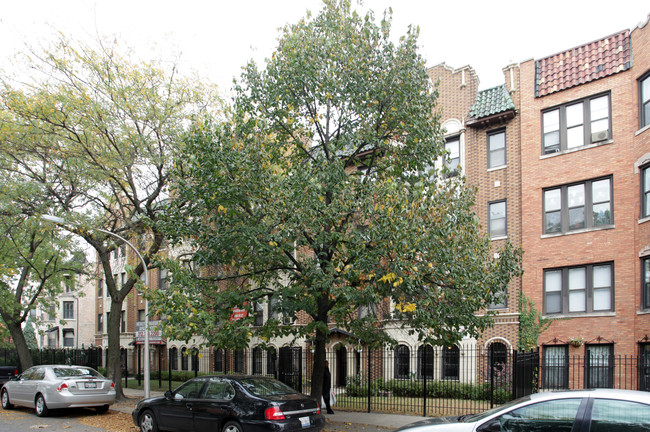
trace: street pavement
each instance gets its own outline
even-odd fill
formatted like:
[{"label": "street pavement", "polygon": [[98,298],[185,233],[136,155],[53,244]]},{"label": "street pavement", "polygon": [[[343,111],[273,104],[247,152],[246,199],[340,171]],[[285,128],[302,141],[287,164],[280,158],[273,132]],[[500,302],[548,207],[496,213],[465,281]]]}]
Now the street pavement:
[{"label": "street pavement", "polygon": [[[410,423],[425,419],[425,417],[417,416],[391,414],[344,411],[338,409],[334,406],[335,414],[325,414],[327,423],[326,431],[368,432],[386,430],[393,430]],[[116,406],[112,406],[111,409],[129,413],[130,414],[138,400],[144,398],[144,394],[143,390],[124,388],[124,395],[135,402],[132,404]],[[164,393],[151,391],[151,397],[162,395]]]}]

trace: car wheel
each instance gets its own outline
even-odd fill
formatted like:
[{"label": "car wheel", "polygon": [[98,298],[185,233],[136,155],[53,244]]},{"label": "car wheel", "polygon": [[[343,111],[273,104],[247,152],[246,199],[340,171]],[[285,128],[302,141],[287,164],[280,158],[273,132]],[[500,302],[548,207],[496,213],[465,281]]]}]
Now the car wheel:
[{"label": "car wheel", "polygon": [[5,388],[4,390],[3,388],[1,396],[1,400],[2,408],[7,410],[13,408],[13,404],[10,403],[8,392]]},{"label": "car wheel", "polygon": [[45,402],[44,398],[42,394],[38,394],[36,398],[35,407],[36,415],[40,417],[44,417],[47,416],[49,411]]},{"label": "car wheel", "polygon": [[146,410],[140,415],[139,420],[139,425],[141,432],[158,432],[157,424],[153,412],[149,410]]},{"label": "car wheel", "polygon": [[99,413],[106,413],[109,409],[109,405],[104,405],[96,407],[96,411]]},{"label": "car wheel", "polygon": [[224,426],[222,430],[222,432],[243,432],[241,425],[238,422],[234,421],[228,421]]}]

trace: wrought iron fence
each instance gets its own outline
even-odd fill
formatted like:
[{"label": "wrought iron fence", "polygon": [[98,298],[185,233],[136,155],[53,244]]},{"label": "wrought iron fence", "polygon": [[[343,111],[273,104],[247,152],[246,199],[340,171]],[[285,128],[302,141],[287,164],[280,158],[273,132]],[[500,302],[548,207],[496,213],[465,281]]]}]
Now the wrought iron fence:
[{"label": "wrought iron fence", "polygon": [[[517,397],[540,391],[601,387],[650,390],[650,357],[602,355],[587,350],[583,356],[562,355],[561,351],[544,348],[542,355],[538,350],[525,353],[457,347],[447,348],[421,347],[414,351],[402,346],[394,350],[349,350],[343,348],[326,353],[332,379],[332,388],[336,395],[338,409],[371,412],[384,412],[430,416],[458,415],[479,412]],[[313,368],[313,352],[297,347],[285,347],[275,350],[256,348],[244,350],[173,348],[158,346],[152,352],[150,367],[152,388],[171,389],[193,376],[208,374],[254,374],[274,377],[305,393],[310,393]],[[55,363],[80,364],[98,367],[106,365],[101,350],[63,350],[32,351],[34,364]],[[143,349],[122,351],[125,386],[142,385]],[[0,349],[0,365],[17,365],[17,357],[14,350]]]}]

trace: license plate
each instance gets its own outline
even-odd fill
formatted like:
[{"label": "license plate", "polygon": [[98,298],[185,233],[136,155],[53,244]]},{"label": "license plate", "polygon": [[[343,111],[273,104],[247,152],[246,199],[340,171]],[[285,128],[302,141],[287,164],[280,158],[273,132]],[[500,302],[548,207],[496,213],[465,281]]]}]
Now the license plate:
[{"label": "license plate", "polygon": [[303,428],[306,428],[311,426],[310,419],[310,417],[301,417],[299,419]]},{"label": "license plate", "polygon": [[85,384],[85,388],[97,388],[97,383],[95,382],[86,382]]}]

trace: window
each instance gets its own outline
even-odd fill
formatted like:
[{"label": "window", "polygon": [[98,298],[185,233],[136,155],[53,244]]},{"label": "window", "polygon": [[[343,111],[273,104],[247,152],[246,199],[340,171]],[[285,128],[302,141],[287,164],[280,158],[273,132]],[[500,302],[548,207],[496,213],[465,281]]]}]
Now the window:
[{"label": "window", "polygon": [[650,125],[650,72],[644,75],[639,81],[639,106],[640,128]]},{"label": "window", "polygon": [[124,287],[126,283],[127,278],[126,277],[126,273],[124,272],[122,272],[120,276],[120,288]]},{"label": "window", "polygon": [[459,380],[460,353],[460,349],[456,346],[451,346],[443,349],[442,356],[442,378],[448,380]]},{"label": "window", "polygon": [[145,310],[143,309],[139,309],[138,312],[138,316],[137,321],[142,322],[144,322],[146,317],[145,314]]},{"label": "window", "polygon": [[562,346],[545,346],[543,352],[543,367],[542,371],[543,383],[543,388],[548,389],[568,389],[568,374],[569,370],[568,355],[568,345],[564,345]]},{"label": "window", "polygon": [[66,347],[74,347],[74,331],[71,329],[64,329],[63,332],[63,346]]},{"label": "window", "polygon": [[448,169],[448,175],[452,176],[457,174],[457,171],[460,164],[460,136],[454,136],[446,139],[445,146],[445,150],[449,153],[445,155],[444,162],[445,167]]},{"label": "window", "polygon": [[195,371],[195,372],[199,370],[199,354],[197,349],[193,349],[192,351],[191,362],[192,369],[190,370]]},{"label": "window", "polygon": [[276,376],[277,370],[276,366],[277,360],[277,353],[275,348],[271,348],[267,353],[267,374],[269,375]]},{"label": "window", "polygon": [[650,164],[641,170],[641,217],[650,217]]},{"label": "window", "polygon": [[159,269],[159,289],[162,290],[166,290],[168,287],[168,273],[166,269]]},{"label": "window", "polygon": [[506,205],[506,201],[501,201],[495,202],[489,204],[488,214],[489,218],[489,224],[488,228],[491,238],[495,238],[502,237],[506,236],[507,232]]},{"label": "window", "polygon": [[585,388],[613,388],[614,357],[613,354],[614,349],[613,344],[599,344],[595,345],[586,345],[585,368]]},{"label": "window", "polygon": [[68,275],[66,275],[64,280],[65,288],[65,292],[68,293],[73,292],[74,290],[74,281],[72,277]]},{"label": "window", "polygon": [[394,353],[394,373],[395,379],[405,379],[409,378],[410,372],[409,362],[410,360],[410,351],[408,347],[404,345],[399,345]]},{"label": "window", "polygon": [[188,381],[184,384],[174,391],[174,399],[187,399],[198,398],[201,390],[205,382],[202,378],[197,380],[192,380]]},{"label": "window", "polygon": [[582,398],[554,400],[528,405],[518,409],[510,411],[486,423],[476,430],[480,432],[498,430],[507,432],[520,431],[546,431],[569,432],[572,430],[577,413],[582,402]]},{"label": "window", "polygon": [[121,311],[120,314],[120,332],[124,333],[125,331],[126,333],[126,315],[125,311]]},{"label": "window", "polygon": [[598,179],[576,184],[566,185],[559,187],[544,190],[544,234],[550,234],[563,233],[575,230],[586,229],[592,229],[613,224],[612,182],[611,178]]},{"label": "window", "polygon": [[583,266],[544,270],[544,308],[546,314],[588,313],[614,310],[613,264],[607,263]]},{"label": "window", "polygon": [[235,350],[234,352],[235,372],[239,373],[243,373],[244,371],[244,354],[243,350],[239,349],[241,350]]},{"label": "window", "polygon": [[608,140],[611,136],[610,111],[610,96],[607,94],[581,100],[542,112],[543,154],[550,154],[565,151]]},{"label": "window", "polygon": [[223,350],[221,349],[216,349],[214,352],[214,366],[213,370],[216,372],[223,372]]},{"label": "window", "polygon": [[172,370],[178,370],[178,350],[176,347],[172,347],[174,348],[171,348],[169,353],[170,359],[170,365]]},{"label": "window", "polygon": [[650,408],[647,404],[621,400],[607,399],[598,399],[594,397],[589,432],[596,432],[627,431],[636,431],[641,432],[650,430]]},{"label": "window", "polygon": [[262,349],[258,346],[253,348],[252,353],[252,374],[255,375],[261,375],[262,373],[262,363],[263,365],[262,358],[262,353],[263,353]]},{"label": "window", "polygon": [[188,370],[188,356],[189,354],[186,348],[184,346],[181,350],[181,370],[186,371]]},{"label": "window", "polygon": [[260,303],[255,303],[255,311],[254,326],[262,326],[264,322],[263,321],[264,309],[262,304]]},{"label": "window", "polygon": [[506,137],[505,130],[489,133],[487,137],[488,141],[488,169],[497,167],[506,166]]},{"label": "window", "polygon": [[64,301],[63,304],[63,318],[66,319],[74,319],[74,303],[71,301]]},{"label": "window", "polygon": [[433,379],[433,375],[434,353],[432,345],[423,345],[418,348],[418,377],[421,379],[426,377],[428,379]]},{"label": "window", "polygon": [[103,314],[98,314],[97,319],[97,331],[98,333],[102,333],[104,329],[103,322]]},{"label": "window", "polygon": [[104,283],[103,279],[99,279],[97,283],[97,296],[98,298],[102,298],[103,296],[103,287]]},{"label": "window", "polygon": [[650,343],[640,343],[639,346],[640,361],[639,362],[639,390],[646,391],[650,391]]},{"label": "window", "polygon": [[642,259],[642,293],[643,309],[650,309],[650,256]]}]

